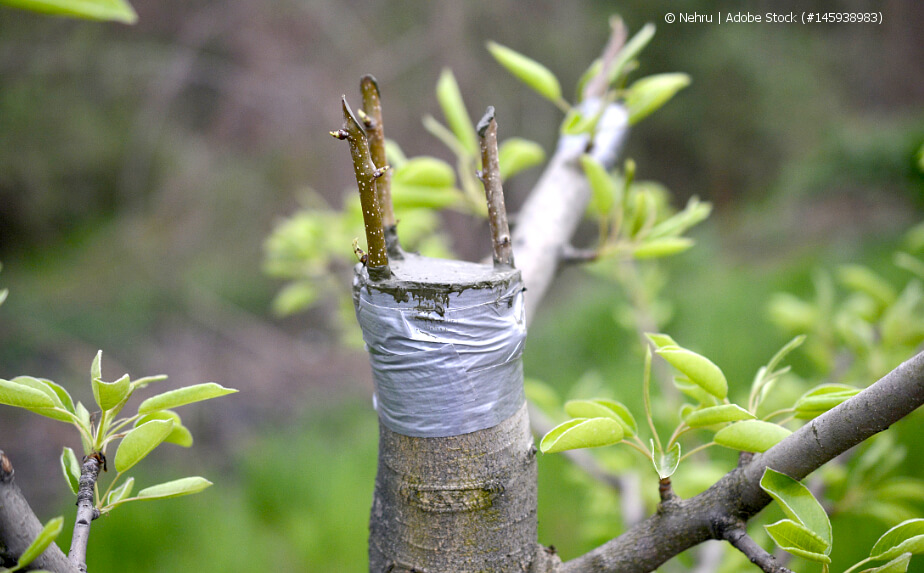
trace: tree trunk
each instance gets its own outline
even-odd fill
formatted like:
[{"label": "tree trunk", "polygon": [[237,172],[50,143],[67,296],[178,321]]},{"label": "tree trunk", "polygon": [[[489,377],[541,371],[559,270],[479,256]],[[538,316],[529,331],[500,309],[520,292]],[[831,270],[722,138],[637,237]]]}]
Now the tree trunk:
[{"label": "tree trunk", "polygon": [[526,572],[543,552],[537,542],[536,454],[524,397],[521,356],[525,335],[523,289],[519,272],[508,267],[438,260],[411,255],[391,263],[392,278],[372,280],[364,268],[358,268],[353,295],[372,363],[380,425],[379,461],[370,524],[370,571],[377,573],[404,571],[501,572]]}]

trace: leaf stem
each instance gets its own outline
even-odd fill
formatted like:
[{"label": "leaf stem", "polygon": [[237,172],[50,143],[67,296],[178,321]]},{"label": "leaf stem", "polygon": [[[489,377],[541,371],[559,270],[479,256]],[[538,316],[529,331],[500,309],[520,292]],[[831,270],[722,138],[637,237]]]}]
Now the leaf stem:
[{"label": "leaf stem", "polygon": [[663,448],[653,421],[650,394],[650,383],[651,373],[652,355],[650,347],[646,345],[646,349],[643,384],[643,392],[646,416],[649,427],[652,431],[653,437],[659,451],[663,452]]},{"label": "leaf stem", "polygon": [[717,444],[713,441],[699,446],[682,455],[680,458],[681,463],[685,459],[698,452],[704,450]]}]

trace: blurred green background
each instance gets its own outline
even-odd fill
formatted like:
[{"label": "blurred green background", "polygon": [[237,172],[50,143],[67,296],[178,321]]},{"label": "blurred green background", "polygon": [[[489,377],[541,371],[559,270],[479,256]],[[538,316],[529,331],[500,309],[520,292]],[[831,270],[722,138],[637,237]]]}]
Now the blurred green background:
[{"label": "blurred green background", "polygon": [[[11,294],[0,310],[0,377],[30,374],[55,380],[89,403],[88,365],[100,347],[108,374],[168,374],[175,385],[215,381],[243,392],[182,412],[198,443],[192,451],[165,450],[144,463],[150,483],[200,472],[217,485],[195,497],[123,508],[94,525],[89,564],[91,571],[226,571],[267,561],[280,571],[363,571],[377,437],[368,367],[362,349],[340,347],[335,309],[319,309],[281,320],[267,310],[279,283],[261,275],[262,243],[280,218],[292,213],[309,188],[338,206],[353,177],[347,152],[326,134],[340,124],[339,95],[355,96],[362,73],[376,75],[384,98],[386,131],[409,154],[449,155],[419,124],[424,113],[440,116],[433,90],[442,67],[452,67],[473,116],[495,105],[503,136],[522,135],[553,149],[561,113],[497,67],[483,45],[490,38],[542,61],[570,87],[607,41],[607,16],[618,11],[632,32],[652,21],[659,31],[641,58],[642,73],[686,71],[694,84],[632,132],[625,155],[638,161],[640,178],[662,181],[681,204],[693,194],[715,203],[715,215],[694,233],[699,246],[667,263],[673,317],[667,328],[681,343],[713,358],[740,389],[787,338],[766,320],[765,304],[773,291],[810,292],[812,270],[857,261],[893,277],[889,256],[905,230],[922,218],[924,183],[914,155],[924,140],[924,43],[920,40],[924,3],[911,0],[842,3],[853,11],[882,11],[882,25],[665,24],[672,2],[433,2],[285,0],[136,1],[139,22],[133,27],[50,18],[4,9],[0,15],[0,281]],[[635,336],[616,325],[613,287],[575,269],[564,272],[533,324],[525,358],[526,372],[563,391],[594,370],[627,403],[639,392],[640,360]],[[57,463],[62,445],[78,446],[62,425],[5,408],[0,413],[0,443],[17,467],[17,479],[44,519],[73,509]],[[602,495],[558,456],[540,458],[540,538],[569,558],[600,542],[586,517]],[[684,1],[686,11],[827,11],[830,2],[750,2]],[[472,239],[472,220],[448,213],[444,224],[460,257],[474,260],[486,254],[485,244]],[[508,203],[515,210],[538,175],[538,168],[507,185]],[[863,552],[884,528],[852,528]]]}]

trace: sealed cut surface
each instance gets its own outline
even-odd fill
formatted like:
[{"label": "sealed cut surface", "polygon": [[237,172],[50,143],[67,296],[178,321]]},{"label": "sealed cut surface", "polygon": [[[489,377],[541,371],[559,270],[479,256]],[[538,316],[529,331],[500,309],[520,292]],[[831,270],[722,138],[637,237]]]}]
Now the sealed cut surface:
[{"label": "sealed cut surface", "polygon": [[513,268],[497,269],[492,265],[441,259],[434,259],[406,253],[404,260],[394,260],[389,263],[392,276],[383,280],[371,280],[367,269],[360,269],[357,276],[361,286],[397,295],[396,298],[406,298],[408,291],[430,292],[435,295],[446,294],[471,289],[488,289],[507,284],[519,278],[519,271]]}]

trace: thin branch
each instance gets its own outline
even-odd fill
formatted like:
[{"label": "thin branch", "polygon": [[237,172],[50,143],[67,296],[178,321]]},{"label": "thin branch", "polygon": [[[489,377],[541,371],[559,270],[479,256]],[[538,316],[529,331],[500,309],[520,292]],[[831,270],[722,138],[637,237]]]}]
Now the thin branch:
[{"label": "thin branch", "polygon": [[608,89],[610,72],[617,59],[620,52],[625,43],[627,36],[627,30],[621,18],[617,16],[610,19],[611,35],[600,59],[602,65],[599,73],[590,80],[585,87],[582,99],[602,99]]},{"label": "thin branch", "polygon": [[330,132],[335,138],[349,142],[362,207],[368,250],[368,268],[372,279],[386,278],[390,275],[381,208],[376,188],[376,179],[384,174],[387,168],[377,169],[372,160],[367,135],[347,103],[346,96],[342,96],[343,122],[341,130]]},{"label": "thin branch", "polygon": [[513,267],[513,252],[505,205],[499,165],[497,137],[497,126],[494,107],[489,105],[485,114],[476,127],[480,140],[482,163],[481,179],[484,186],[487,203],[489,224],[491,228],[494,266],[499,267]]},{"label": "thin branch", "polygon": [[759,567],[766,573],[794,573],[779,563],[774,556],[765,550],[752,539],[747,533],[742,523],[740,527],[729,528],[724,534],[724,538],[733,546],[744,554],[754,564]]},{"label": "thin branch", "polygon": [[759,482],[767,466],[800,480],[835,457],[892,425],[924,404],[924,351],[902,364],[862,392],[808,423],[763,454],[742,457],[738,466],[703,493],[665,508],[618,537],[584,555],[563,564],[560,573],[608,572],[641,573],[652,571],[674,556],[709,539],[723,539],[723,523],[745,522],[770,503],[771,499],[760,487]]},{"label": "thin branch", "polygon": [[[8,457],[0,449],[0,564],[5,560],[15,562],[23,552],[35,539],[43,529],[42,524],[31,508],[14,480],[14,469]],[[79,570],[70,563],[56,543],[52,543],[30,566],[60,573],[75,573]]]},{"label": "thin branch", "polygon": [[99,472],[105,463],[101,453],[94,453],[84,457],[81,467],[77,497],[77,511],[73,536],[68,558],[81,572],[87,572],[86,558],[91,524],[100,514],[94,503],[94,494]]},{"label": "thin branch", "polygon": [[[387,164],[381,100],[377,80],[371,75],[366,75],[362,77],[360,86],[363,100],[362,117],[369,144],[372,161],[377,169],[385,168]],[[396,220],[393,208],[391,194],[391,172],[386,172],[376,182],[376,191],[382,214],[382,220],[387,234],[390,228],[393,233],[396,224]]]}]

